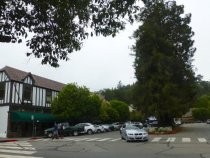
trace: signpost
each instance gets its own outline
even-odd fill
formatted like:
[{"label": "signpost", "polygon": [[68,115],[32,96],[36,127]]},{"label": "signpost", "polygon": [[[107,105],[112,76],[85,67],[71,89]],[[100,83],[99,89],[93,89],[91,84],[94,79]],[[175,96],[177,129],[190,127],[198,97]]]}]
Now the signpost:
[{"label": "signpost", "polygon": [[32,136],[34,136],[34,115],[31,115],[32,125]]}]

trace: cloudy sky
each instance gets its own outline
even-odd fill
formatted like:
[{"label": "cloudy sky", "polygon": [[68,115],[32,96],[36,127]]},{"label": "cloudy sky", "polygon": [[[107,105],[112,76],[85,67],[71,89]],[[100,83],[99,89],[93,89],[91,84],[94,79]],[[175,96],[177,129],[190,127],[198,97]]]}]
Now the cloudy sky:
[{"label": "cloudy sky", "polygon": [[[89,38],[88,40],[84,41],[83,46],[81,51],[75,52],[69,55],[70,60],[66,62],[62,61],[59,68],[53,68],[48,65],[41,65],[41,60],[33,57],[26,57],[27,48],[24,43],[20,44],[6,44],[0,43],[0,69],[6,65],[12,67],[44,77],[64,83],[76,83],[80,86],[85,86],[92,91],[100,90],[106,88],[115,88],[120,80],[123,85],[131,84],[135,82],[135,78],[133,65],[134,57],[130,55],[132,53],[131,47],[134,41],[129,38],[137,27],[137,25],[134,26],[128,25],[125,30],[121,32],[114,38],[110,37],[106,38],[102,37]],[[190,25],[195,33],[194,39],[197,50],[195,54],[193,64],[197,74],[201,74],[204,80],[210,81],[210,70],[209,66],[210,62],[210,42],[209,44],[210,26],[210,0],[204,0],[200,1],[196,0],[177,0],[177,4],[184,4],[185,8],[185,13],[192,13],[192,21]]]}]

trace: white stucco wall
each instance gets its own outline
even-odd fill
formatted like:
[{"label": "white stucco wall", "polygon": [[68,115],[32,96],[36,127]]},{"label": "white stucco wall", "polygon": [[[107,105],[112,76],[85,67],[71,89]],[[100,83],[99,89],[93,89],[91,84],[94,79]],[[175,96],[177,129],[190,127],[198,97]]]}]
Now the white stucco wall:
[{"label": "white stucco wall", "polygon": [[0,107],[0,137],[5,138],[6,138],[7,132],[7,128],[8,116],[9,106],[2,106],[4,107]]}]

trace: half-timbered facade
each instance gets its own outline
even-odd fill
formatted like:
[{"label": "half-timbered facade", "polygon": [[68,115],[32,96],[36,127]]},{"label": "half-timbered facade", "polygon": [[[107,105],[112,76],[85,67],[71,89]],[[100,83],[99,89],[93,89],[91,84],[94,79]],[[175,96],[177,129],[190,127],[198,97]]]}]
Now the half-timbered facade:
[{"label": "half-timbered facade", "polygon": [[[44,117],[49,115],[50,111],[51,101],[56,97],[58,93],[65,85],[61,83],[41,77],[33,74],[29,72],[25,72],[11,67],[6,66],[0,70],[0,129],[0,137],[15,136],[29,136],[33,127],[30,126],[32,121],[34,125],[34,116],[38,118],[36,121],[41,125],[42,122],[47,122],[48,118],[44,119]],[[28,117],[31,116],[29,121],[27,117]]]}]

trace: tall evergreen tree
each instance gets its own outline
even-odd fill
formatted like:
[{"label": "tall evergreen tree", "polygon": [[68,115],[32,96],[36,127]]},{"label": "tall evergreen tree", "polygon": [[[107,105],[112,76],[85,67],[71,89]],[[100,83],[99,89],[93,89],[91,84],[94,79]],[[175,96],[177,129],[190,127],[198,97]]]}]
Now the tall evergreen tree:
[{"label": "tall evergreen tree", "polygon": [[137,87],[135,91],[138,104],[138,108],[148,115],[154,115],[158,118],[160,125],[168,125],[172,123],[172,118],[180,116],[188,110],[195,96],[195,85],[196,79],[194,71],[193,72],[192,58],[196,49],[193,46],[194,41],[192,39],[194,33],[189,25],[191,18],[191,14],[184,15],[184,6],[180,5],[177,5],[175,1],[153,0],[144,0],[144,7],[139,15],[139,20],[141,24],[138,29],[134,32],[134,37],[137,41],[133,47],[135,54],[135,60],[134,64],[137,81]]}]

